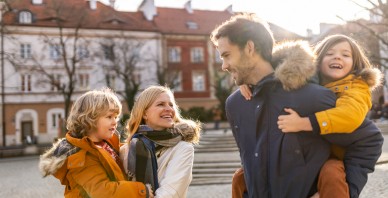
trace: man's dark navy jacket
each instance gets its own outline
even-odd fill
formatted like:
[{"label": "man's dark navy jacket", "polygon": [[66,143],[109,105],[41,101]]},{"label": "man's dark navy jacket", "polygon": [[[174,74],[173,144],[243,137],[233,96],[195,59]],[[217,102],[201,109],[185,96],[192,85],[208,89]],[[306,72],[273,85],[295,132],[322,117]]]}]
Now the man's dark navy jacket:
[{"label": "man's dark navy jacket", "polygon": [[333,92],[321,86],[314,84],[308,84],[299,89],[291,91],[285,91],[280,82],[271,75],[265,78],[254,87],[252,99],[247,102],[238,89],[226,100],[226,108],[227,116],[240,152],[249,197],[254,198],[279,197],[301,198],[310,196],[316,192],[316,182],[321,167],[328,158],[330,153],[330,143],[337,144],[346,148],[344,161],[351,197],[357,197],[367,181],[367,174],[373,171],[376,162],[381,153],[383,139],[379,129],[370,121],[366,120],[355,132],[348,134],[318,135],[311,132],[283,133],[278,128],[277,121],[279,115],[286,114],[283,108],[292,108],[302,116],[307,116],[317,112],[331,108],[335,106],[336,97]]}]

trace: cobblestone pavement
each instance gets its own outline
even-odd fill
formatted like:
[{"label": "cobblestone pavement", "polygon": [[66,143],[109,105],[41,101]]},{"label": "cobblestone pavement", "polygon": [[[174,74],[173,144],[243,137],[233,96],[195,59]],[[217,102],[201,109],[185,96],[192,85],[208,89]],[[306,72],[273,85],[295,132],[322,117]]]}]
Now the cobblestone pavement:
[{"label": "cobblestone pavement", "polygon": [[[369,179],[367,184],[361,193],[360,198],[388,198],[388,190],[387,186],[388,182],[388,164],[383,164],[381,165],[377,165],[375,172],[369,175]],[[220,185],[198,186],[191,186],[189,189],[189,193],[188,198],[226,198],[231,197],[231,185],[230,184],[226,185]]]},{"label": "cobblestone pavement", "polygon": [[[0,187],[0,197],[9,198],[55,198],[63,197],[63,189],[58,180],[51,176],[43,179],[38,170],[38,157],[27,157],[8,159],[0,159],[0,176],[1,180]],[[388,190],[387,186],[388,182],[388,164],[382,164],[376,166],[375,172],[369,175],[369,180],[360,197],[365,198],[373,197],[374,198],[384,198],[388,197]],[[189,186],[188,198],[226,198],[231,197],[231,191],[230,184],[225,185],[193,186]]]}]

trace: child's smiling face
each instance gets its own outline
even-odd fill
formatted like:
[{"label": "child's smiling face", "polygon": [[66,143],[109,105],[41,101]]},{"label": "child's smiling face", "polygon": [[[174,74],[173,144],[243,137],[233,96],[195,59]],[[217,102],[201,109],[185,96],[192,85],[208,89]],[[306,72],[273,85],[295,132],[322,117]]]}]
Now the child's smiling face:
[{"label": "child's smiling face", "polygon": [[325,84],[339,80],[347,76],[352,71],[353,65],[353,56],[352,49],[349,43],[345,41],[343,41],[332,46],[325,54],[321,62],[320,67],[321,84],[325,85]]},{"label": "child's smiling face", "polygon": [[353,56],[352,49],[349,43],[344,41],[334,45],[327,51],[322,60],[320,67],[320,73],[322,81],[321,83],[324,85],[328,83],[336,81],[341,79],[349,75],[353,68]]},{"label": "child's smiling face", "polygon": [[89,133],[88,135],[91,140],[95,142],[101,142],[99,141],[110,139],[116,130],[117,124],[117,119],[118,115],[116,112],[112,111],[108,111],[108,112],[104,114],[99,118],[98,118],[95,131]]}]

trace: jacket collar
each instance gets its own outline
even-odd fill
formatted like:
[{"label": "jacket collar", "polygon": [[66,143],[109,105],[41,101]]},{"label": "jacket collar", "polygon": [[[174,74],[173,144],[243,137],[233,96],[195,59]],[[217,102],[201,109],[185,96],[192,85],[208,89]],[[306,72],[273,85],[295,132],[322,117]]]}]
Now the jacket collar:
[{"label": "jacket collar", "polygon": [[280,81],[276,79],[275,80],[274,73],[272,73],[266,76],[261,80],[254,86],[250,89],[252,89],[252,96],[256,96],[261,91],[265,85],[271,83]]}]

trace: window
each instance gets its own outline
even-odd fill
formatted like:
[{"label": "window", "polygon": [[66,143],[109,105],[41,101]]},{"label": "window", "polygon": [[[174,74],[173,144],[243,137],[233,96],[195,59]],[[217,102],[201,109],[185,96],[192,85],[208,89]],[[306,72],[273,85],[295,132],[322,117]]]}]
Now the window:
[{"label": "window", "polygon": [[61,85],[61,81],[62,75],[58,74],[56,74],[55,76],[54,74],[51,84],[51,91],[58,91]]},{"label": "window", "polygon": [[181,62],[181,51],[180,47],[169,47],[168,50],[168,62],[172,63],[176,63]]},{"label": "window", "polygon": [[22,59],[26,59],[31,58],[31,44],[21,44],[20,47],[20,56]]},{"label": "window", "polygon": [[62,117],[61,113],[53,113],[52,116],[52,127],[54,128],[58,128],[60,123],[59,123]]},{"label": "window", "polygon": [[32,16],[31,12],[27,11],[21,11],[19,14],[19,23],[26,24],[31,24],[32,22]]},{"label": "window", "polygon": [[21,77],[21,91],[26,92],[30,92],[31,90],[31,75],[27,74],[22,74]]},{"label": "window", "polygon": [[89,87],[89,74],[79,74],[79,84],[81,88],[85,89]]},{"label": "window", "polygon": [[59,44],[50,44],[50,58],[55,60],[60,58],[61,52]]},{"label": "window", "polygon": [[102,45],[102,49],[104,54],[104,58],[107,60],[113,60],[115,59],[114,52],[114,45]]},{"label": "window", "polygon": [[176,76],[174,76],[172,84],[173,84],[173,90],[176,91],[182,91],[182,72],[180,71],[178,72],[176,72]]},{"label": "window", "polygon": [[219,51],[215,49],[215,62],[218,63],[222,63],[222,60],[220,56]]},{"label": "window", "polygon": [[88,58],[89,56],[89,52],[87,48],[85,47],[87,46],[79,46],[77,49],[77,55],[79,59],[81,59]]},{"label": "window", "polygon": [[195,48],[191,48],[191,62],[194,63],[200,63],[204,62],[204,58],[203,49],[202,47],[193,47]]},{"label": "window", "polygon": [[192,87],[193,91],[204,91],[206,90],[205,85],[205,72],[193,72],[192,79]]},{"label": "window", "polygon": [[42,4],[42,0],[32,0],[32,3],[36,5]]},{"label": "window", "polygon": [[116,87],[116,76],[113,74],[108,74],[106,75],[107,85],[108,87],[114,90]]},{"label": "window", "polygon": [[192,30],[197,29],[198,29],[198,24],[194,22],[186,22],[186,24],[189,30],[190,29],[194,29]]}]

